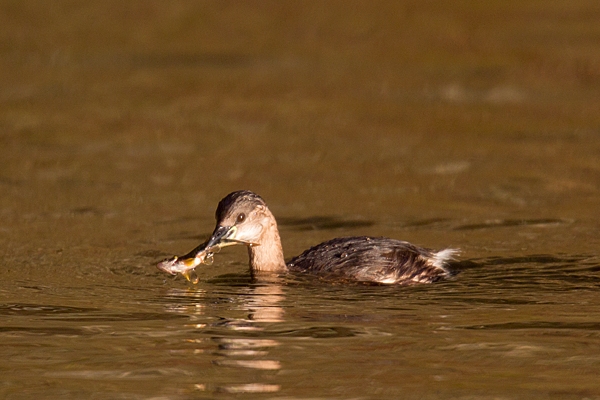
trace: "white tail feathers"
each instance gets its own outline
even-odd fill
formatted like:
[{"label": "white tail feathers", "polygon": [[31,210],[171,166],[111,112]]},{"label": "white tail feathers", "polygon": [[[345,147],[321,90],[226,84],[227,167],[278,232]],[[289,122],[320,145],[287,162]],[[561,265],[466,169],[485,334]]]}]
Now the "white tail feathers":
[{"label": "white tail feathers", "polygon": [[450,248],[435,252],[431,260],[431,264],[435,267],[445,269],[446,265],[448,261],[455,260],[456,255],[460,254],[460,249],[452,249]]}]

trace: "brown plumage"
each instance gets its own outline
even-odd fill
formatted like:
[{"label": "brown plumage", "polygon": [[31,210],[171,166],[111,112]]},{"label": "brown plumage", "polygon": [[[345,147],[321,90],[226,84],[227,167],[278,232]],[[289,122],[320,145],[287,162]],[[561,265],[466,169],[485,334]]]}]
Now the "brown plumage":
[{"label": "brown plumage", "polygon": [[250,191],[237,191],[228,195],[219,202],[216,212],[217,225],[211,237],[206,243],[206,248],[222,247],[235,244],[244,244],[248,248],[251,272],[255,275],[285,273],[289,272],[315,275],[324,278],[388,284],[402,284],[429,283],[451,276],[446,264],[458,250],[448,249],[436,252],[418,247],[407,242],[383,237],[346,237],[333,239],[310,248],[285,264],[276,220],[261,197]]}]

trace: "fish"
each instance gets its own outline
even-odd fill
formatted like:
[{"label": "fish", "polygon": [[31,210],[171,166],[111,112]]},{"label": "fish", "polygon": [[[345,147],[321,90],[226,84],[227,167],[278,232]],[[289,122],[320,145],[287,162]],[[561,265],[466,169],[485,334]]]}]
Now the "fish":
[{"label": "fish", "polygon": [[171,275],[181,274],[186,280],[194,284],[198,283],[199,279],[194,269],[199,265],[204,264],[208,265],[212,264],[214,254],[220,250],[220,245],[208,246],[208,240],[182,256],[174,256],[167,259],[163,260],[156,265],[158,269]]}]

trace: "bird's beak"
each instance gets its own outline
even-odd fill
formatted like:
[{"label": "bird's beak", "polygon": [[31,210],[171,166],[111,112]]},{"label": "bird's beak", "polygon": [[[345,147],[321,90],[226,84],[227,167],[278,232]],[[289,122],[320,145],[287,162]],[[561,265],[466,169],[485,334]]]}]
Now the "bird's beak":
[{"label": "bird's beak", "polygon": [[258,244],[237,237],[239,232],[237,226],[222,226],[218,225],[213,232],[212,236],[208,241],[206,245],[207,248],[217,246],[221,248],[224,247],[239,244],[254,246]]},{"label": "bird's beak", "polygon": [[235,235],[237,231],[237,226],[222,226],[218,225],[213,232],[212,235],[208,241],[206,247],[211,247],[216,246],[223,247],[236,244],[240,244],[243,242],[235,240]]}]

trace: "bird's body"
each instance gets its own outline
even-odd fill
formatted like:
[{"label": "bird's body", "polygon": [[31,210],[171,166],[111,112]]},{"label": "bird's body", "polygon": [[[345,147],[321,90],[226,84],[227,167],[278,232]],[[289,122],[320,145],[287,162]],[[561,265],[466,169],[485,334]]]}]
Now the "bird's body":
[{"label": "bird's body", "polygon": [[196,249],[198,254],[190,253],[184,258],[163,261],[173,268],[173,263],[195,265],[186,258],[204,259],[207,252],[234,244],[244,244],[248,248],[250,267],[253,276],[259,277],[268,274],[283,274],[288,273],[309,274],[328,279],[385,284],[398,284],[405,285],[434,282],[451,276],[446,264],[458,251],[453,249],[448,249],[437,252],[419,247],[407,242],[383,237],[369,237],[365,236],[336,238],[317,245],[295,257],[285,264],[281,242],[275,218],[261,197],[250,191],[238,191],[229,194],[219,202],[216,212],[217,225],[210,239]]},{"label": "bird's body", "polygon": [[420,248],[407,242],[383,237],[373,237],[361,236],[336,238],[312,247],[289,261],[287,268],[291,271],[301,273],[307,273],[352,281],[394,284],[430,283],[447,277],[451,274],[444,266],[446,257],[451,256],[450,252],[434,252]]}]

